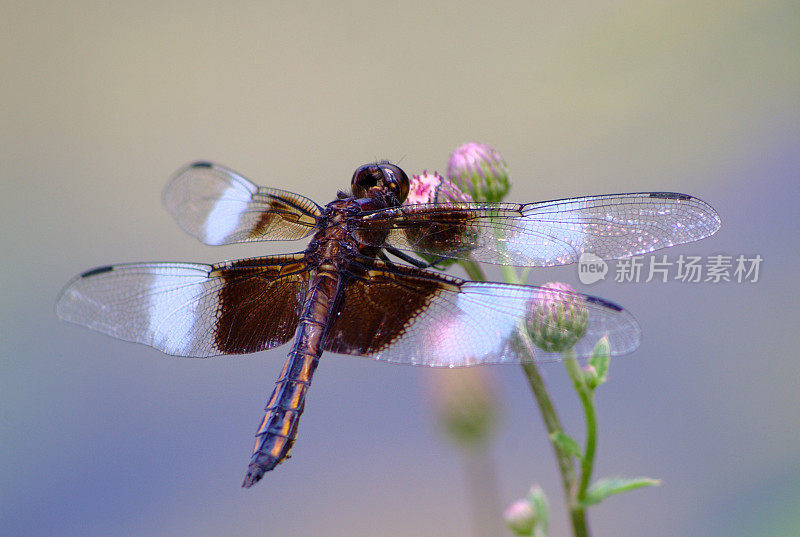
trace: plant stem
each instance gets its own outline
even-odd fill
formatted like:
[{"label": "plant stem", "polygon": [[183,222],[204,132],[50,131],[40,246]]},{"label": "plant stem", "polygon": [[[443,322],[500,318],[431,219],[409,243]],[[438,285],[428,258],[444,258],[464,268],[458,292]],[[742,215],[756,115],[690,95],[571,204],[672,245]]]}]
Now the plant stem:
[{"label": "plant stem", "polygon": [[488,443],[481,443],[480,445],[470,446],[463,446],[465,476],[467,487],[467,492],[473,524],[473,536],[480,537],[498,534],[501,530],[498,523],[497,513],[502,512],[495,465],[488,448]]},{"label": "plant stem", "polygon": [[571,349],[563,354],[564,360],[567,370],[581,401],[584,411],[586,426],[586,442],[583,457],[581,463],[581,476],[576,498],[581,505],[586,500],[586,493],[592,473],[595,454],[597,437],[597,424],[596,413],[593,398],[594,392],[588,388],[583,379],[583,375],[573,350]]},{"label": "plant stem", "polygon": [[[569,349],[563,353],[568,372],[582,401],[586,417],[587,437],[586,445],[581,465],[581,478],[578,486],[572,456],[564,450],[556,442],[551,441],[559,468],[569,511],[574,537],[589,537],[584,500],[592,470],[596,441],[596,419],[592,397],[582,378],[582,374],[573,350]],[[538,405],[549,436],[553,439],[554,433],[563,433],[563,429],[543,379],[536,365],[532,360],[535,355],[535,350],[528,334],[520,328],[518,332],[518,338],[531,360],[521,364]],[[459,261],[459,263],[471,279],[478,281],[486,281],[485,274],[480,265],[470,260]],[[523,281],[512,267],[502,266],[503,273],[507,283],[519,284]]]},{"label": "plant stem", "polygon": [[479,281],[487,281],[485,274],[481,266],[475,262],[470,260],[463,260],[459,261],[459,265],[465,270],[467,274],[472,280]]},{"label": "plant stem", "polygon": [[[541,375],[535,363],[531,362],[521,364],[541,412],[549,436],[563,431],[561,424]],[[562,450],[557,444],[553,443],[562,477],[562,481],[567,494],[574,488],[575,476],[573,461],[569,454]],[[530,338],[522,336],[523,342],[527,348],[531,346]],[[528,348],[529,352],[534,349]]]},{"label": "plant stem", "polygon": [[[576,477],[572,457],[555,442],[551,442],[554,450],[559,468],[567,502],[574,535],[578,537],[589,537],[585,516],[585,510],[577,500],[576,489]],[[549,437],[553,437],[554,433],[563,432],[563,428],[554,407],[543,379],[535,363],[531,362],[524,362],[522,366],[541,412]],[[519,337],[529,355],[534,356],[534,349],[530,338],[520,330]]]}]

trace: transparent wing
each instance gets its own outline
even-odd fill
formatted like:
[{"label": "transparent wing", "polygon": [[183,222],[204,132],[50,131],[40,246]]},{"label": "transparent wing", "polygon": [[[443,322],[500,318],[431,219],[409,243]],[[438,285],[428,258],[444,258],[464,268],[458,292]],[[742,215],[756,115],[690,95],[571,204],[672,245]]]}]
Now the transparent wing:
[{"label": "transparent wing", "polygon": [[57,302],[56,311],[61,318],[124,340],[145,344],[172,355],[198,357],[255,352],[280,345],[292,338],[297,325],[303,295],[308,284],[308,275],[302,254],[238,260],[215,265],[179,263],[142,263],[100,267],[80,275],[67,285]]},{"label": "transparent wing", "polygon": [[[387,362],[439,367],[451,367],[483,364],[557,360],[559,355],[535,349],[533,358],[528,355],[518,339],[517,331],[523,321],[531,315],[532,304],[541,296],[541,287],[466,281],[410,267],[389,264],[376,260],[351,267],[340,297],[341,308],[334,319],[326,339],[325,350],[339,353],[372,357]],[[617,305],[602,299],[580,294],[588,314],[588,325],[585,335],[574,347],[579,358],[589,356],[596,342],[605,335],[609,338],[611,353],[617,355],[630,352],[639,346],[640,330],[634,317]]]},{"label": "transparent wing", "polygon": [[684,194],[653,192],[593,196],[524,204],[507,204],[465,203],[408,205],[374,212],[362,216],[357,226],[362,241],[378,246],[383,244],[407,251],[460,259],[468,259],[497,264],[523,266],[548,266],[575,263],[585,251],[606,259],[619,259],[698,240],[713,234],[720,228],[720,220],[713,208],[701,200]]},{"label": "transparent wing", "polygon": [[313,232],[322,209],[310,199],[287,191],[257,186],[234,171],[218,165],[205,162],[196,162],[179,171],[164,190],[163,199],[169,212],[186,232],[208,245],[218,245],[241,242],[271,240],[292,240],[304,238]]}]

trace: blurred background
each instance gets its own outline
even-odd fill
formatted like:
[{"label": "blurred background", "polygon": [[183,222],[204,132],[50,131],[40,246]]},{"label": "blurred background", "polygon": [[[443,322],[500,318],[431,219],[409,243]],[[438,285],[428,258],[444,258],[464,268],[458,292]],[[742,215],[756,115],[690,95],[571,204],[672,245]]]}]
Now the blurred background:
[{"label": "blurred background", "polygon": [[[302,250],[300,242],[206,248],[181,232],[160,204],[160,194],[172,172],[193,159],[218,160],[262,184],[298,191],[324,204],[348,184],[354,167],[378,157],[398,161],[408,171],[442,170],[456,145],[471,140],[489,143],[505,155],[515,181],[509,201],[531,201],[599,193],[665,189],[690,193],[711,202],[722,217],[723,229],[712,238],[659,254],[763,256],[756,283],[600,283],[581,287],[575,266],[532,271],[530,283],[561,280],[624,305],[640,320],[644,343],[633,355],[611,361],[611,380],[598,391],[600,433],[596,474],[661,477],[663,486],[613,497],[589,512],[594,535],[632,536],[797,535],[800,520],[799,356],[790,336],[797,331],[800,198],[800,14],[797,2],[425,2],[68,2],[5,2],[0,19],[0,220],[0,533],[4,535],[327,535],[469,535],[474,532],[466,487],[474,468],[439,431],[430,388],[449,372],[388,365],[339,355],[324,355],[311,390],[293,457],[251,490],[240,489],[262,407],[285,358],[286,347],[250,356],[199,360],[173,358],[56,320],[53,308],[60,289],[78,272],[107,263],[159,260],[211,261]],[[552,535],[567,535],[568,526],[554,458],[526,382],[517,366],[485,367],[500,408],[496,435],[489,446],[501,507],[524,495],[532,483],[542,484],[553,506]],[[545,364],[543,372],[566,428],[582,439],[581,410],[561,364]],[[497,512],[496,534],[505,535]]]}]

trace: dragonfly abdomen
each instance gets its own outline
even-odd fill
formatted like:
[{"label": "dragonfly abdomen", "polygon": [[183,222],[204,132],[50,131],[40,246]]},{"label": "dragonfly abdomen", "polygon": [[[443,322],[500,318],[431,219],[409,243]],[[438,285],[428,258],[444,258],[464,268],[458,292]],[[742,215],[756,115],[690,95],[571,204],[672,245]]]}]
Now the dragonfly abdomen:
[{"label": "dragonfly abdomen", "polygon": [[305,396],[320,357],[310,353],[295,354],[291,352],[265,409],[265,414],[258,429],[252,456],[243,486],[249,487],[256,483],[262,476],[287,458],[296,437],[299,420],[304,408]]},{"label": "dragonfly abdomen", "polygon": [[333,274],[322,273],[312,278],[300,321],[295,336],[295,342],[265,408],[265,414],[256,433],[256,439],[247,474],[242,486],[248,488],[261,479],[265,474],[287,458],[296,438],[298,423],[304,409],[305,397],[321,355],[326,322],[334,301],[338,280]]}]

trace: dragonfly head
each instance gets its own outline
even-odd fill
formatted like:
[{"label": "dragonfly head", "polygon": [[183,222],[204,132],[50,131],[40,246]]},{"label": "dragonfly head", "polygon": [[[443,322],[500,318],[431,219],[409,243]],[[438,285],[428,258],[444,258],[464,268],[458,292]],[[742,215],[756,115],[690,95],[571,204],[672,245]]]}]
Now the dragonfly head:
[{"label": "dragonfly head", "polygon": [[407,198],[409,191],[409,179],[405,172],[397,166],[385,161],[381,162],[362,165],[354,172],[351,183],[352,195],[359,198],[370,197],[382,197],[387,199],[390,206],[398,206]]}]

